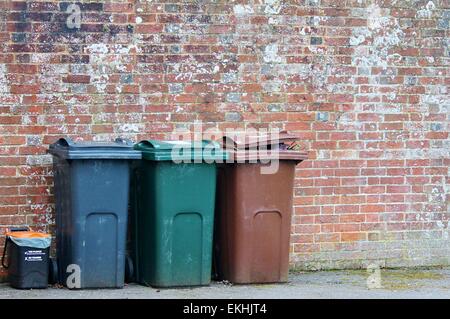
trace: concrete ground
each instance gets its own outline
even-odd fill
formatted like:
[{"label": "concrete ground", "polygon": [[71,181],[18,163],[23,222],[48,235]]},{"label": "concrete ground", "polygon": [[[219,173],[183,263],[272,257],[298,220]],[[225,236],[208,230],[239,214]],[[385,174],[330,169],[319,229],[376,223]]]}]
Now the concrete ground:
[{"label": "concrete ground", "polygon": [[243,285],[232,285],[220,282],[213,282],[209,287],[177,289],[155,289],[132,284],[127,285],[122,289],[78,290],[70,290],[63,288],[51,288],[44,290],[18,290],[10,288],[7,284],[0,284],[0,299],[26,298],[63,299],[108,298],[131,299],[161,299],[170,298],[193,299],[198,298],[213,299],[217,298],[228,299],[236,299],[240,298],[247,299],[274,299],[278,298],[297,299],[320,298],[343,298],[347,299],[372,298],[450,298],[450,268],[434,269],[411,269],[381,270],[381,282],[382,288],[374,289],[368,289],[367,283],[368,275],[364,270],[341,271],[303,272],[290,273],[289,283],[283,284]]}]

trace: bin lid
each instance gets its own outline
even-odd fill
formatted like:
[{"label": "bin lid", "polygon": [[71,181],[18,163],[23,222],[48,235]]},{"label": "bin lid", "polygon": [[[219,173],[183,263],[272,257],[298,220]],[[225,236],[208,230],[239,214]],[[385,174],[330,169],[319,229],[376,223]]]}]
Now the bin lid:
[{"label": "bin lid", "polygon": [[265,151],[251,150],[239,150],[235,151],[231,151],[229,158],[234,161],[240,162],[262,160],[273,160],[277,159],[282,160],[288,160],[300,162],[308,158],[307,152],[303,152],[288,150],[269,150]]},{"label": "bin lid", "polygon": [[10,238],[12,242],[19,246],[26,247],[30,247],[44,249],[49,247],[51,243],[51,238],[50,234],[32,231],[9,231],[11,232],[6,232],[6,236]]},{"label": "bin lid", "polygon": [[275,144],[281,145],[289,142],[293,142],[299,140],[300,136],[296,134],[292,134],[285,131],[281,131],[277,136],[270,134],[259,135],[251,134],[236,134],[224,135],[222,139],[221,143],[223,147],[230,146],[236,149],[256,149],[260,146],[265,146],[263,147],[272,146]]},{"label": "bin lid", "polygon": [[50,234],[32,231],[12,231],[10,232],[6,232],[6,236],[10,237],[19,238],[47,238],[51,237]]},{"label": "bin lid", "polygon": [[155,161],[186,160],[207,160],[209,161],[218,160],[222,161],[228,159],[228,154],[222,150],[218,142],[207,140],[195,141],[191,142],[185,141],[170,141],[148,140],[144,140],[134,145],[134,148],[141,151],[143,159]]},{"label": "bin lid", "polygon": [[128,140],[118,138],[113,142],[75,142],[68,138],[62,138],[50,145],[48,153],[67,159],[141,159],[141,153],[133,149],[133,143]]},{"label": "bin lid", "polygon": [[279,136],[267,134],[263,135],[247,134],[236,134],[223,136],[221,143],[222,147],[230,152],[230,159],[239,162],[243,161],[266,160],[274,159],[285,160],[290,160],[299,162],[308,158],[307,152],[290,149],[291,145],[288,144],[299,140],[300,136],[283,131],[282,131],[277,135]]}]

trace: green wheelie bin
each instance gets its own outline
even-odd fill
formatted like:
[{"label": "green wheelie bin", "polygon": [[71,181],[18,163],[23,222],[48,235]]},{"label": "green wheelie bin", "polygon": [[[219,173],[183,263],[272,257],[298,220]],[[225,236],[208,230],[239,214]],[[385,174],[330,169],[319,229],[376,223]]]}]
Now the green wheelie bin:
[{"label": "green wheelie bin", "polygon": [[142,160],[134,163],[132,178],[132,204],[131,229],[132,254],[137,282],[146,286],[163,287],[198,286],[209,284],[211,279],[212,251],[216,181],[216,163],[223,163],[227,156],[218,143],[210,141],[191,142],[146,140],[136,144],[134,149],[142,151]]}]

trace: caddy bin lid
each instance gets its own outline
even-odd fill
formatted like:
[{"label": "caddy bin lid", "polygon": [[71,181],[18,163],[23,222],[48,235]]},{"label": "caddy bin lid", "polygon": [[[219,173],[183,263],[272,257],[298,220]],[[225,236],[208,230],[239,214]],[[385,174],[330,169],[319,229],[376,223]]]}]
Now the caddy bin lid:
[{"label": "caddy bin lid", "polygon": [[13,242],[17,245],[23,247],[28,247],[44,249],[49,247],[51,243],[51,236],[50,234],[32,231],[12,231],[10,232],[6,232],[6,236]]},{"label": "caddy bin lid", "polygon": [[128,140],[119,138],[112,142],[97,142],[91,141],[87,142],[75,142],[68,138],[62,138],[50,145],[48,153],[66,159],[141,159],[141,153],[133,149],[133,143]]}]

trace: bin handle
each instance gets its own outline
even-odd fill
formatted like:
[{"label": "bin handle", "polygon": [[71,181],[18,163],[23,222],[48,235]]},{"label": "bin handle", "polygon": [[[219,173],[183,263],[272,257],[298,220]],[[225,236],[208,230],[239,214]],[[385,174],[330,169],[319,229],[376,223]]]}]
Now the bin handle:
[{"label": "bin handle", "polygon": [[138,145],[138,146],[142,146],[144,145],[155,148],[154,144],[149,140],[143,140],[139,142]]},{"label": "bin handle", "polygon": [[30,231],[30,227],[26,226],[21,226],[19,227],[15,227],[7,228],[6,231],[7,232],[25,231]]},{"label": "bin handle", "polygon": [[71,139],[67,137],[63,138],[61,138],[54,144],[57,144],[61,146],[65,146],[69,147],[74,145],[75,144],[72,139]]},{"label": "bin handle", "polygon": [[[5,264],[5,259],[7,248],[8,242],[11,240],[9,236],[6,236],[6,238],[3,252],[2,257],[2,266],[6,269],[10,268],[8,267],[10,266]],[[30,227],[26,226],[21,226],[19,227],[14,227],[8,228],[6,229],[6,233],[22,231],[30,231]]]},{"label": "bin handle", "polygon": [[5,242],[2,258],[2,262],[1,262],[3,267],[6,269],[10,268],[9,267],[9,263],[7,266],[5,263],[5,259],[7,248],[8,243],[10,239],[9,240],[9,236],[8,236],[5,241]]},{"label": "bin handle", "polygon": [[134,144],[133,143],[130,139],[124,138],[118,137],[120,138],[116,138],[115,141],[117,143],[128,145],[130,146]]}]

